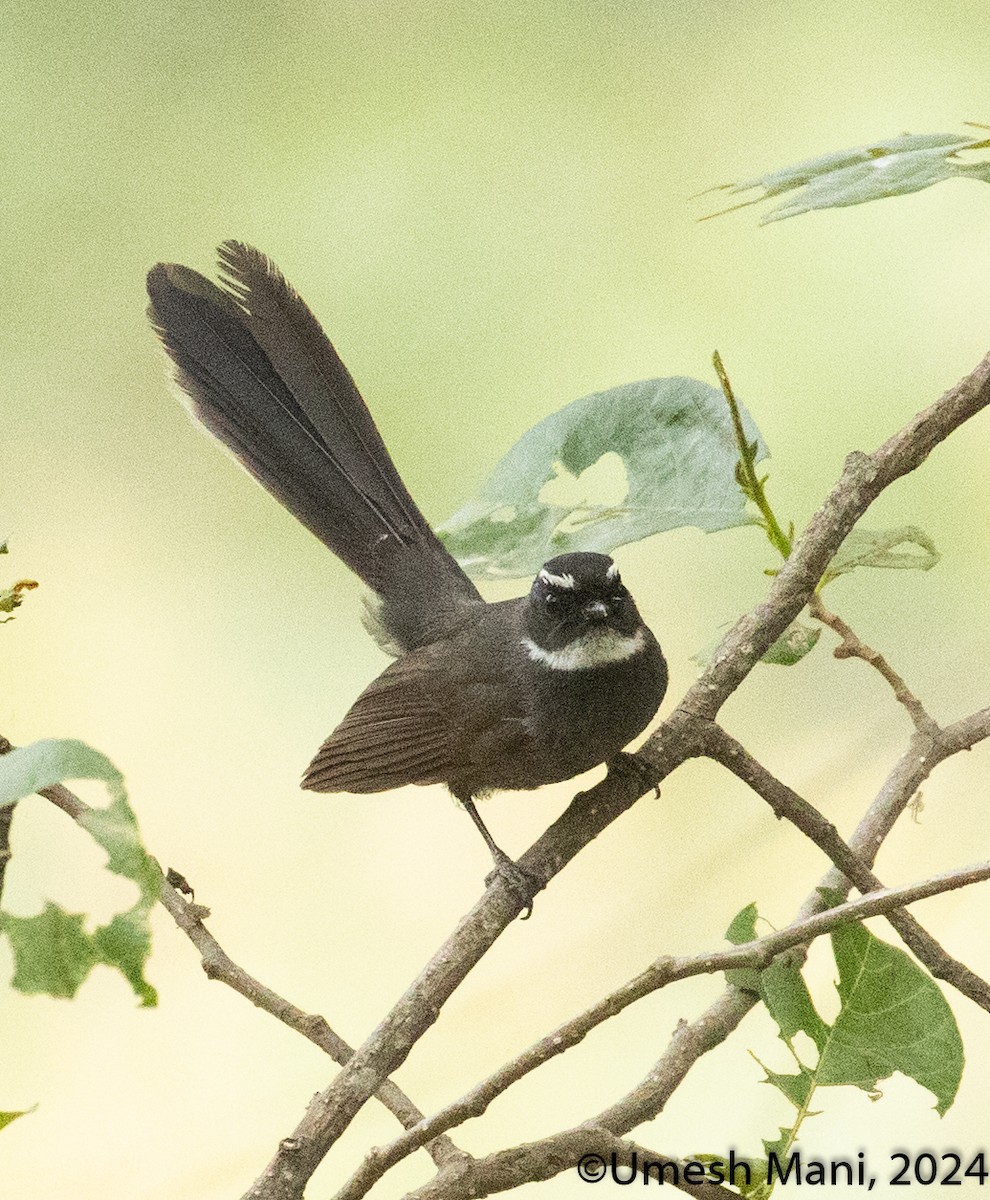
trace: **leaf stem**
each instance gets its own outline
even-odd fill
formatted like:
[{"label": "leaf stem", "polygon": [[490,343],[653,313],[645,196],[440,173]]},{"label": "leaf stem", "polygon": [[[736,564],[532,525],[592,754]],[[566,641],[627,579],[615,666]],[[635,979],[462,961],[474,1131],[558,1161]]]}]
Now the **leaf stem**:
[{"label": "leaf stem", "polygon": [[785,559],[789,557],[792,547],[792,538],[782,530],[766,497],[763,485],[765,481],[756,475],[755,467],[757,444],[747,441],[738,405],[726,371],[718,351],[713,352],[713,363],[729,408],[740,456],[737,471],[737,478],[744,493],[758,508],[763,519],[761,523],[771,543]]}]

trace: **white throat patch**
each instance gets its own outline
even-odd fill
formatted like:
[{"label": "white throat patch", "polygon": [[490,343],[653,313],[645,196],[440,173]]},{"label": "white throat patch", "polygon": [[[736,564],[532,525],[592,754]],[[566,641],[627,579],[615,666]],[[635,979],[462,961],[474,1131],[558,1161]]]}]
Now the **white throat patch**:
[{"label": "white throat patch", "polygon": [[522,639],[522,644],[532,661],[541,663],[554,670],[571,671],[600,667],[625,661],[642,651],[645,645],[645,631],[640,627],[633,636],[625,636],[613,630],[587,633],[559,650],[546,650],[529,638]]}]

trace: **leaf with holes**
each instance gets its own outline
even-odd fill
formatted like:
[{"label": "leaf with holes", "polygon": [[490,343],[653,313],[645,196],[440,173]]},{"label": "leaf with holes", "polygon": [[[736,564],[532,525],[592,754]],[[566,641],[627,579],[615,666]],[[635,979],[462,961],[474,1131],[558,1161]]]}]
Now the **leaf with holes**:
[{"label": "leaf with holes", "polygon": [[905,952],[875,937],[861,924],[850,924],[833,931],[832,942],[839,971],[838,988],[841,1006],[816,1071],[818,1085],[852,1084],[873,1092],[878,1082],[898,1071],[919,1083],[936,1097],[936,1111],[943,1116],[956,1096],[964,1064],[963,1048],[956,1020],[938,985]]},{"label": "leaf with holes", "polygon": [[[474,497],[439,528],[446,547],[471,575],[494,577],[530,577],[552,556],[576,550],[608,552],[617,547],[675,527],[694,526],[708,532],[756,522],[734,477],[738,453],[728,409],[719,389],[683,376],[627,384],[577,400],[535,425],[512,447]],[[742,413],[746,439],[757,442],[759,460],[767,456],[766,446],[748,413]]]},{"label": "leaf with holes", "polygon": [[22,747],[0,757],[0,806],[67,779],[100,779],[107,785],[113,798],[107,809],[93,808],[81,814],[76,821],[108,854],[107,869],[135,883],[139,892],[136,904],[90,934],[85,927],[85,918],[49,901],[36,916],[22,917],[0,911],[0,930],[7,936],[14,954],[13,986],[24,993],[72,997],[98,962],[114,967],[124,975],[144,1007],[156,1004],[156,992],[143,976],[150,949],[149,911],[159,898],[160,870],[141,844],[136,818],[127,800],[120,771],[105,756],[80,742],[49,740]]}]

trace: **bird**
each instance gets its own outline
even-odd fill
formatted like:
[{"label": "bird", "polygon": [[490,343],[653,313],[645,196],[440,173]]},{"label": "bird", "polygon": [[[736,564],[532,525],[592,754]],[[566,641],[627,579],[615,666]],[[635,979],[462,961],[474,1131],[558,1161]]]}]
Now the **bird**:
[{"label": "bird", "polygon": [[274,497],[357,575],[370,592],[365,624],[394,660],[369,684],[316,753],[302,779],[302,788],[321,793],[378,793],[409,784],[444,784],[475,822],[495,863],[486,885],[502,879],[528,917],[535,891],[542,886],[498,847],[474,803],[498,790],[528,790],[569,779],[601,764],[629,769],[623,749],[645,729],[658,710],[667,687],[667,665],[656,638],[642,618],[610,555],[577,550],[550,558],[521,597],[489,603],[443,544],[407,491],[354,380],[312,312],[267,255],[239,241],[226,241],[218,248],[220,285],[180,263],[159,263],[148,272],[149,315],[188,410]]}]

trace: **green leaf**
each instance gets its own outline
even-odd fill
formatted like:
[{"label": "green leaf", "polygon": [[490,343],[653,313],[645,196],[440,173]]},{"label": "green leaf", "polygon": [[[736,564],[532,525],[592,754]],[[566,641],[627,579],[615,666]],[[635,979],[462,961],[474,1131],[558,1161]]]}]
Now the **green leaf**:
[{"label": "green leaf", "polygon": [[[751,902],[735,916],[724,934],[725,938],[736,946],[756,939],[756,921],[758,917],[757,905]],[[761,972],[755,968],[743,967],[725,970],[725,976],[728,983],[747,991],[761,994],[760,979]]]},{"label": "green leaf", "polygon": [[[4,538],[5,539],[0,540],[0,554],[5,554],[9,553],[8,544],[8,539]],[[21,1114],[13,1114],[16,1115],[23,1115]]]},{"label": "green leaf", "polygon": [[77,823],[89,832],[96,842],[109,853],[108,869],[135,882],[139,888],[144,909],[149,909],[157,902],[161,881],[161,872],[155,860],[148,855],[141,842],[136,817],[125,796],[119,795],[107,809],[93,808],[79,816]]},{"label": "green leaf", "polygon": [[46,993],[58,997],[73,997],[96,963],[112,966],[124,975],[144,1007],[156,1004],[156,991],[143,977],[150,950],[149,910],[157,901],[160,888],[160,868],[142,846],[135,816],[127,800],[120,771],[102,754],[78,741],[42,741],[0,756],[0,804],[8,803],[66,779],[90,778],[104,780],[114,798],[106,809],[92,808],[76,820],[108,854],[107,869],[136,883],[140,895],[132,908],[89,934],[84,928],[84,918],[49,902],[38,916],[23,918],[0,912],[0,928],[10,940],[15,960],[14,987],[28,994]]},{"label": "green leaf", "polygon": [[16,1119],[34,1111],[34,1107],[28,1110],[12,1111],[0,1111],[0,1130],[11,1124]]},{"label": "green leaf", "polygon": [[761,993],[768,1010],[780,1029],[780,1036],[789,1043],[798,1032],[804,1032],[811,1038],[820,1052],[827,1041],[829,1028],[818,1014],[799,968],[785,960],[778,959],[771,963],[761,974]]},{"label": "green leaf", "polygon": [[738,945],[755,940],[757,936],[756,923],[759,915],[756,903],[752,902],[739,911],[733,919],[725,932],[724,937],[734,945]]},{"label": "green leaf", "polygon": [[815,1085],[814,1076],[810,1070],[802,1067],[801,1071],[796,1074],[780,1074],[770,1070],[764,1066],[767,1077],[765,1081],[778,1088],[795,1107],[800,1109],[807,1105],[813,1092]]},{"label": "green leaf", "polygon": [[[501,460],[475,496],[439,528],[446,547],[471,575],[495,577],[531,576],[552,556],[576,550],[606,551],[661,531],[689,525],[712,531],[755,522],[733,477],[738,454],[728,408],[720,391],[695,379],[675,377],[635,382],[581,398],[543,420],[526,433]],[[750,416],[742,412],[747,437],[757,442],[761,458],[768,453]]]},{"label": "green leaf", "polygon": [[795,620],[765,652],[760,661],[774,665],[794,665],[809,653],[818,642],[821,632],[820,627],[809,627]]},{"label": "green leaf", "polygon": [[853,924],[836,929],[831,936],[840,976],[838,990],[842,1006],[818,1065],[817,1080],[821,1085],[852,1084],[873,1092],[878,1082],[898,1070],[928,1089],[937,1098],[936,1110],[942,1116],[955,1099],[964,1063],[962,1041],[952,1012],[936,983],[903,951],[876,938],[863,925]]},{"label": "green leaf", "polygon": [[[843,574],[861,567],[888,569],[908,569],[929,570],[939,562],[940,556],[931,538],[916,526],[903,526],[888,530],[872,530],[856,527],[848,534],[823,575],[822,586]],[[897,547],[916,547],[898,551]]]},{"label": "green leaf", "polygon": [[12,982],[16,989],[26,994],[44,994],[64,998],[73,997],[97,960],[92,939],[83,929],[84,915],[68,913],[58,905],[48,902],[41,914],[27,919],[0,912],[0,927],[9,939],[14,954],[15,970]]},{"label": "green leaf", "polygon": [[114,796],[123,795],[123,777],[116,767],[101,753],[76,740],[43,740],[14,750],[0,758],[0,806],[6,805],[67,779],[98,779],[106,783]]},{"label": "green leaf", "polygon": [[718,189],[734,196],[755,188],[762,189],[762,195],[709,215],[709,219],[797,189],[805,190],[763,215],[761,225],[814,210],[848,206],[918,191],[949,178],[968,177],[990,183],[990,162],[967,162],[957,156],[963,151],[983,150],[990,146],[990,141],[953,134],[930,134],[926,135],[904,135],[865,146],[827,154],[742,183],[721,185]]}]

